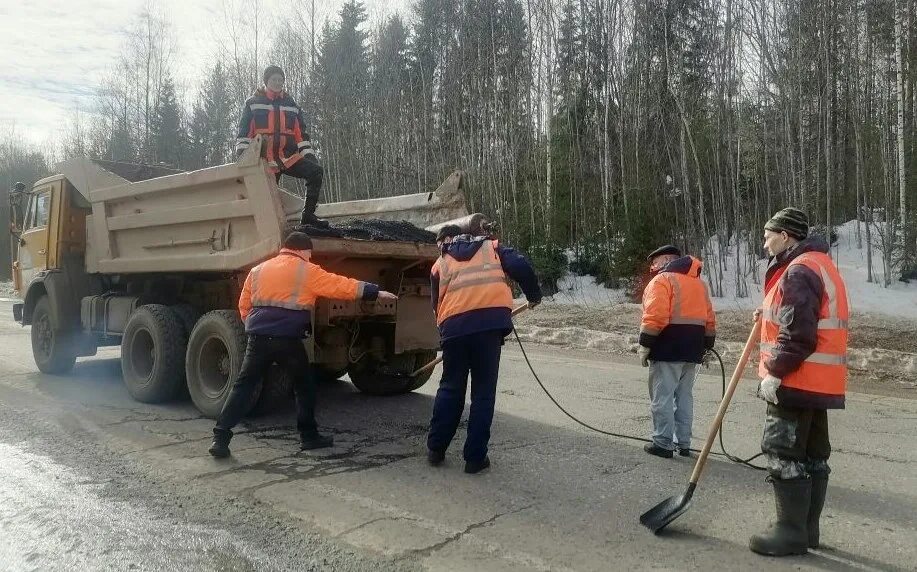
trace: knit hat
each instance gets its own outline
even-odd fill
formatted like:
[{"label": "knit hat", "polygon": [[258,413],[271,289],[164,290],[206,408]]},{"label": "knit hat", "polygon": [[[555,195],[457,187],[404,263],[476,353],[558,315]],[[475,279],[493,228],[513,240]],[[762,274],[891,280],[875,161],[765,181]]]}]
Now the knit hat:
[{"label": "knit hat", "polygon": [[292,250],[300,250],[298,251],[312,250],[313,246],[311,239],[307,234],[300,232],[291,232],[286,238],[283,243],[283,247]]},{"label": "knit hat", "polygon": [[656,249],[647,256],[647,260],[650,261],[659,256],[668,255],[681,256],[681,251],[676,246],[669,244]]},{"label": "knit hat", "polygon": [[437,242],[442,241],[447,238],[453,238],[463,233],[462,229],[458,225],[452,224],[447,224],[440,229],[437,234]]},{"label": "knit hat", "polygon": [[270,77],[275,74],[279,74],[285,78],[285,75],[283,71],[280,67],[275,65],[272,65],[267,67],[264,71],[263,76],[263,83],[266,85]]},{"label": "knit hat", "polygon": [[764,226],[765,230],[776,232],[785,232],[790,236],[802,241],[808,236],[809,230],[809,225],[807,215],[802,211],[792,207],[788,207],[777,212]]}]

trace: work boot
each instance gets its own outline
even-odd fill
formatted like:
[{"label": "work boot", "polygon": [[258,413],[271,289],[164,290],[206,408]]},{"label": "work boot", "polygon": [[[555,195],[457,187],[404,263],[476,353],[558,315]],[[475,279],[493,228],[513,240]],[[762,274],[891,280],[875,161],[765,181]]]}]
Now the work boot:
[{"label": "work boot", "polygon": [[678,454],[683,457],[692,458],[693,456],[692,451],[688,448],[680,448],[679,446],[678,450]]},{"label": "work boot", "polygon": [[325,436],[318,433],[306,435],[301,435],[301,450],[311,450],[332,447],[333,445],[333,437],[329,436]]},{"label": "work boot", "polygon": [[232,431],[224,431],[215,429],[212,443],[208,451],[214,458],[224,458],[230,456],[231,452],[228,446],[232,437]]},{"label": "work boot", "polygon": [[307,195],[305,201],[301,217],[300,224],[304,226],[310,226],[322,228],[329,228],[330,226],[327,221],[316,217],[315,212],[319,197],[311,195]]},{"label": "work boot", "polygon": [[643,448],[646,453],[659,457],[669,459],[673,458],[674,454],[672,450],[665,449],[656,445],[655,443],[647,443]]},{"label": "work boot", "polygon": [[828,477],[827,475],[813,475],[811,480],[812,484],[811,495],[811,500],[809,508],[807,523],[808,537],[808,548],[819,548],[820,542],[820,528],[819,523],[826,496]]},{"label": "work boot", "polygon": [[468,474],[476,474],[490,467],[491,463],[490,462],[489,457],[485,456],[483,460],[479,461],[466,461],[464,469],[464,472]]},{"label": "work boot", "polygon": [[808,478],[787,480],[771,479],[774,489],[776,509],[776,522],[772,523],[764,533],[752,536],[749,542],[750,549],[755,553],[771,556],[806,555],[809,542],[807,526],[812,488],[812,480]]},{"label": "work boot", "polygon": [[445,456],[445,452],[428,449],[427,454],[427,460],[430,465],[435,467],[440,465],[444,462]]}]

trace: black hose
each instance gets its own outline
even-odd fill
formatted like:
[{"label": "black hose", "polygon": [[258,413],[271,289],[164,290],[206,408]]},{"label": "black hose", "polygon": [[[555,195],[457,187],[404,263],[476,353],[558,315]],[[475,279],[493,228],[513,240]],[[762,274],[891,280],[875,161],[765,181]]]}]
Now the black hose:
[{"label": "black hose", "polygon": [[[579,419],[565,409],[553,396],[541,381],[529,359],[517,331],[513,327],[513,333],[528,367],[534,378],[543,391],[559,410],[576,423],[595,432],[610,436],[648,443],[653,440],[631,435],[612,432],[597,428]],[[752,464],[751,461],[764,454],[759,453],[747,459],[742,459],[731,454],[726,449],[723,442],[723,430],[721,425],[719,433],[719,442],[722,453],[713,452],[709,454],[722,456],[733,462],[743,465],[756,470],[766,470],[766,468]],[[710,350],[717,358],[720,364],[722,381],[722,394],[725,395],[725,367],[719,353],[714,350]],[[694,453],[700,453],[698,449],[691,449]]]}]

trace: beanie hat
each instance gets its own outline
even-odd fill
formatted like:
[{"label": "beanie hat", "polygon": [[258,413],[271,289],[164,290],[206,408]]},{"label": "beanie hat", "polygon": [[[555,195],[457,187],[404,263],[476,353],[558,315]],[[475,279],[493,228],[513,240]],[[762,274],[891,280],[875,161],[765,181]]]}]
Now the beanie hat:
[{"label": "beanie hat", "polygon": [[279,74],[285,78],[285,75],[283,71],[280,67],[275,65],[272,65],[267,67],[264,71],[263,76],[263,83],[266,85],[270,77],[275,74]]},{"label": "beanie hat", "polygon": [[452,224],[447,224],[441,228],[438,232],[437,237],[437,242],[442,241],[446,238],[452,238],[462,234],[462,229],[458,225]]},{"label": "beanie hat", "polygon": [[808,236],[809,230],[808,218],[804,212],[798,209],[791,207],[787,207],[777,212],[764,226],[765,229],[773,232],[785,232],[790,236],[802,241]]},{"label": "beanie hat", "polygon": [[304,251],[307,250],[312,250],[313,246],[311,239],[307,234],[300,232],[291,232],[286,238],[283,243],[283,247],[288,249]]},{"label": "beanie hat", "polygon": [[647,256],[647,260],[650,261],[659,256],[668,255],[681,256],[681,251],[676,246],[669,244],[656,249]]}]

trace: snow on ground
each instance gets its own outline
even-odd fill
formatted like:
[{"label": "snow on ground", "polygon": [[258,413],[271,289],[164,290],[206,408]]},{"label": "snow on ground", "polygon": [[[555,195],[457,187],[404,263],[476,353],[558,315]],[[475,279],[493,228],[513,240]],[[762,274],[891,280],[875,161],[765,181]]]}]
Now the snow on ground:
[{"label": "snow on ground", "polygon": [[[887,288],[876,282],[867,283],[866,250],[856,248],[856,221],[850,221],[836,228],[838,239],[831,252],[845,280],[851,311],[857,313],[877,313],[896,317],[917,319],[917,280],[908,284],[896,280]],[[558,282],[559,292],[552,298],[547,298],[546,303],[591,306],[608,305],[627,301],[623,291],[609,289],[597,284],[592,276],[577,276],[569,273]],[[763,285],[753,283],[751,269],[746,267],[747,244],[743,242],[739,245],[747,292],[747,296],[741,297],[736,296],[737,277],[740,273],[736,271],[735,250],[731,251],[727,261],[728,266],[723,270],[722,296],[713,298],[715,309],[728,310],[752,309],[761,304]],[[882,280],[882,252],[873,244],[873,279]],[[762,283],[767,263],[766,259],[759,259],[757,263],[757,276]],[[712,249],[717,248],[716,241],[712,239],[710,243]],[[734,240],[730,249],[735,248]]]},{"label": "snow on ground", "polygon": [[[883,263],[881,252],[874,243],[872,256],[873,278],[879,282],[868,283],[865,237],[863,233],[864,249],[858,249],[856,238],[856,221],[850,221],[836,227],[837,241],[832,247],[831,254],[845,280],[851,311],[857,313],[875,313],[904,318],[917,319],[917,282],[905,283],[895,279],[887,288],[881,284]],[[749,296],[745,297],[736,296],[735,250],[731,250],[728,267],[723,273],[723,296],[713,300],[717,309],[747,309],[757,307],[763,297],[763,280],[767,262],[765,258],[757,261],[758,276],[762,284],[754,284],[750,278],[751,269],[744,269],[743,274],[750,276],[746,281]],[[744,265],[746,244],[742,243],[740,247]]]}]

